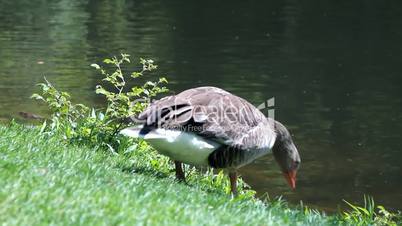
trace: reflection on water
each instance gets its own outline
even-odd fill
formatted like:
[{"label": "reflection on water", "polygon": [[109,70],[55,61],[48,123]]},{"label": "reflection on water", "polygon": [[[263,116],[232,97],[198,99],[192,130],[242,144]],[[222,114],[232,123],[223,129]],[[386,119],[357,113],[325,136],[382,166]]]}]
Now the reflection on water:
[{"label": "reflection on water", "polygon": [[72,1],[68,0],[46,1],[0,1],[0,121],[17,115],[20,110],[45,114],[44,110],[27,98],[37,89],[33,86],[45,76],[59,88],[72,92],[77,100],[93,104],[102,104],[93,91],[99,77],[88,65],[110,55],[125,52],[138,56],[155,58],[159,63],[162,74],[166,74],[171,82],[170,87],[175,92],[192,87],[204,85],[219,86],[243,97],[256,104],[272,96],[276,98],[276,117],[290,128],[302,156],[302,167],[299,174],[297,191],[290,191],[271,156],[267,156],[244,168],[242,173],[248,183],[261,194],[268,192],[271,197],[281,195],[293,203],[303,202],[328,210],[335,210],[342,199],[361,201],[363,194],[373,195],[377,202],[391,208],[402,209],[402,170],[401,166],[402,152],[401,142],[402,80],[402,15],[398,11],[402,3],[398,1],[377,2],[357,1],[343,3],[326,1],[318,3],[289,0],[282,2],[248,3],[241,1],[222,3],[207,1],[200,3],[173,3],[169,1]]}]

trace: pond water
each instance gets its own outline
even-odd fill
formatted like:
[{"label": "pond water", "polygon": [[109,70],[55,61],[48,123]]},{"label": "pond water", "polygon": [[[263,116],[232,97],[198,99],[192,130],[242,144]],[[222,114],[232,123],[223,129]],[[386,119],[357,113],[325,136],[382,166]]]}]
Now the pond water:
[{"label": "pond water", "polygon": [[159,65],[161,74],[170,80],[169,88],[175,92],[193,87],[207,85],[218,86],[245,98],[256,105],[271,97],[275,97],[275,118],[288,126],[301,153],[302,165],[298,175],[298,188],[291,192],[271,155],[267,156],[244,168],[241,172],[246,181],[261,194],[268,192],[270,197],[281,195],[292,203],[298,204],[300,199],[307,204],[329,211],[337,210],[343,199],[362,202],[364,194],[373,195],[376,201],[392,209],[402,209],[402,22],[402,1],[298,1],[294,0],[246,3],[246,1],[211,1],[174,3],[170,1],[84,1],[59,0],[55,1],[0,1],[0,121],[18,117],[19,110],[46,115],[45,109],[28,98],[39,89],[34,84],[41,82],[44,75],[60,89],[71,92],[76,101],[99,105],[103,100],[94,94],[94,88],[101,77],[88,65],[124,51],[136,59],[140,57],[152,57]]}]

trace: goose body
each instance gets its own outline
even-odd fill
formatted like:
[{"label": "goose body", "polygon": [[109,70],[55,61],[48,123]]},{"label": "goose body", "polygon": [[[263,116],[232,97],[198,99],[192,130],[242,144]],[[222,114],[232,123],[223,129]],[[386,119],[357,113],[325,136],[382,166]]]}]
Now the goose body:
[{"label": "goose body", "polygon": [[[128,136],[138,138],[142,138],[150,144],[162,154],[167,156],[174,160],[195,166],[208,166],[218,168],[230,168],[222,166],[220,167],[214,167],[220,164],[209,161],[209,157],[215,156],[212,153],[228,147],[213,140],[210,140],[190,132],[186,132],[163,129],[157,129],[144,135],[140,133],[142,127],[136,127],[137,130],[129,129],[123,130],[121,133]],[[243,153],[232,156],[239,158],[233,160],[230,165],[231,168],[239,168],[268,153],[272,150],[269,148],[262,148],[260,149],[238,150]],[[229,154],[235,155],[235,152],[229,152]]]},{"label": "goose body", "polygon": [[[184,91],[176,95],[166,97],[154,102],[135,119],[140,121],[141,125],[124,129],[121,133],[128,136],[143,138],[162,154],[166,155],[176,162],[176,170],[183,163],[200,166],[229,169],[232,185],[236,186],[233,178],[236,178],[235,170],[274,150],[275,157],[280,164],[283,171],[289,170],[294,171],[294,166],[288,166],[295,163],[297,169],[300,162],[300,158],[289,133],[283,125],[273,119],[267,118],[256,108],[247,101],[224,90],[214,87],[199,87]],[[176,171],[176,175],[184,176],[184,173]],[[294,187],[295,178],[290,186]]]}]

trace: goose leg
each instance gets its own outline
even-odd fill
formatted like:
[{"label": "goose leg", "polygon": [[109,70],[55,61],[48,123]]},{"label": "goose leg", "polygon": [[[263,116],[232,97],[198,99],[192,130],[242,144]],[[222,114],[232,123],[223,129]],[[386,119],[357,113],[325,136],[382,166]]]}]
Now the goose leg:
[{"label": "goose leg", "polygon": [[176,177],[177,180],[184,182],[185,180],[185,175],[182,165],[183,164],[179,161],[174,161],[175,165]]},{"label": "goose leg", "polygon": [[229,177],[231,186],[231,190],[232,194],[236,196],[237,194],[237,172],[235,171],[230,171],[229,173]]}]

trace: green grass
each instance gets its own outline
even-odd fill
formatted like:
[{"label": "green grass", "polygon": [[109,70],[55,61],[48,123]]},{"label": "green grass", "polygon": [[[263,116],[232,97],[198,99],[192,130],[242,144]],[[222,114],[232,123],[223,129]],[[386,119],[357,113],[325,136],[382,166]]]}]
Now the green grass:
[{"label": "green grass", "polygon": [[241,198],[233,199],[216,185],[217,181],[193,171],[188,185],[176,182],[166,159],[141,146],[125,153],[119,154],[84,146],[67,145],[59,136],[49,137],[39,133],[39,129],[22,126],[14,123],[10,126],[0,126],[0,224],[5,225],[325,225],[338,224],[343,222],[340,216],[326,216],[315,211],[301,208],[290,208],[282,201],[263,202],[252,198]]}]

